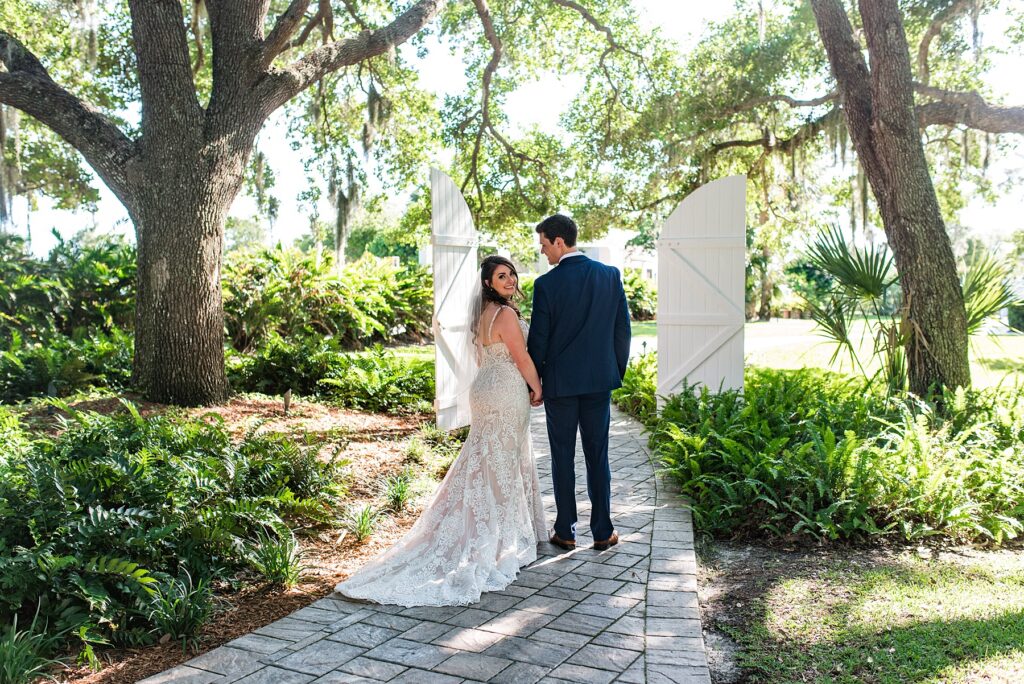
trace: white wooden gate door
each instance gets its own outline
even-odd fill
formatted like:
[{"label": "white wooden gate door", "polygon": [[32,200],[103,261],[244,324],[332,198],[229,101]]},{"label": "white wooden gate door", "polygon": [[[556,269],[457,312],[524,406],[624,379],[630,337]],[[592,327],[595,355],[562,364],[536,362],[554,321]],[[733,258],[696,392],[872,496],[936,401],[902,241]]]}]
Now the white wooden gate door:
[{"label": "white wooden gate door", "polygon": [[457,380],[464,365],[474,362],[465,352],[469,347],[467,337],[471,335],[469,318],[470,306],[469,298],[474,290],[474,280],[477,276],[477,235],[469,208],[456,184],[443,171],[431,169],[433,279],[434,297],[433,330],[435,342],[435,373],[436,391],[434,404],[437,426],[443,429],[451,429],[468,425],[470,421],[467,400],[460,401],[456,393]]},{"label": "white wooden gate door", "polygon": [[716,393],[720,389],[743,389],[744,335],[745,213],[746,177],[737,174],[709,183],[687,196],[666,221],[657,242],[658,262],[658,310],[657,314],[658,362],[657,394],[662,397],[679,392],[682,381],[704,385]]}]

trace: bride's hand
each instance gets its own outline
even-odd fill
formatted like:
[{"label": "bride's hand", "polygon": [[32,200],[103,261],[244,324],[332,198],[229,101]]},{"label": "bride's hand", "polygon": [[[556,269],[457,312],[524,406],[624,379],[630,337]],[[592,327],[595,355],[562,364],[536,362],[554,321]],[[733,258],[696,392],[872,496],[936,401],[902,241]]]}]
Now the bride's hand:
[{"label": "bride's hand", "polygon": [[535,390],[531,388],[529,393],[531,406],[536,407],[540,406],[543,402],[543,397],[542,390],[539,389]]}]

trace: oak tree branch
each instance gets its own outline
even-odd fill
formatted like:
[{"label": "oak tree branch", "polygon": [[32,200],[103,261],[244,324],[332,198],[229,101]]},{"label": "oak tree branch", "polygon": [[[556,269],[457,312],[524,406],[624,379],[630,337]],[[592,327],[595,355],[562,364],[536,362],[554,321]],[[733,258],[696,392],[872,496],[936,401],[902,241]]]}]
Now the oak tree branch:
[{"label": "oak tree branch", "polygon": [[14,107],[32,116],[51,129],[82,154],[119,199],[127,204],[131,181],[131,163],[137,154],[137,146],[101,113],[54,82],[39,60],[15,38],[0,29],[0,60],[7,72],[0,72],[0,103]]}]

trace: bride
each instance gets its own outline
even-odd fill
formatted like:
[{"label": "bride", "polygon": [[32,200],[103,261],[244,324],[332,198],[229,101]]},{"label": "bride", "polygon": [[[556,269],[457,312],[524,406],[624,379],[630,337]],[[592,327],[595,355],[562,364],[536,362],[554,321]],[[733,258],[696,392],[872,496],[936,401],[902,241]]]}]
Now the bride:
[{"label": "bride", "polygon": [[479,601],[482,592],[499,591],[513,582],[521,567],[537,559],[536,543],[547,537],[538,479],[532,455],[529,427],[530,405],[539,406],[543,397],[539,376],[526,348],[527,327],[513,301],[522,296],[513,262],[499,256],[488,256],[480,266],[480,296],[474,298],[471,328],[479,369],[469,391],[471,424],[468,438],[433,499],[411,530],[396,544],[336,587],[336,591],[348,597],[404,606],[468,605]]}]

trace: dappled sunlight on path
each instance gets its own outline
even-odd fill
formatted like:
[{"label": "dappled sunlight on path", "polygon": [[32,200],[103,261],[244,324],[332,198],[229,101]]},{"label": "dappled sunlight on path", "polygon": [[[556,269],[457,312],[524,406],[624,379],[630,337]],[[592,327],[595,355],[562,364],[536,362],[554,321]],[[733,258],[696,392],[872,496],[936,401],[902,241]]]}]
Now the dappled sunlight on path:
[{"label": "dappled sunlight on path", "polygon": [[[177,682],[228,683],[282,683],[380,681],[399,682],[531,682],[546,681],[643,683],[648,682],[710,683],[697,599],[696,572],[691,514],[680,498],[655,476],[640,425],[613,409],[609,455],[613,476],[613,520],[622,542],[604,552],[593,551],[587,530],[581,533],[576,551],[565,553],[545,542],[539,545],[540,557],[505,591],[486,594],[474,606],[408,608],[347,601],[335,594],[175,668],[145,680],[145,684]],[[548,519],[555,517],[543,410],[535,410],[532,417],[532,431]],[[577,474],[581,529],[586,528],[588,509],[582,453],[577,454]]]}]

